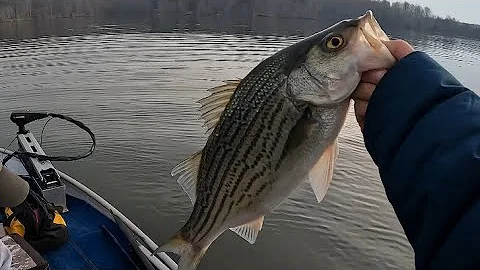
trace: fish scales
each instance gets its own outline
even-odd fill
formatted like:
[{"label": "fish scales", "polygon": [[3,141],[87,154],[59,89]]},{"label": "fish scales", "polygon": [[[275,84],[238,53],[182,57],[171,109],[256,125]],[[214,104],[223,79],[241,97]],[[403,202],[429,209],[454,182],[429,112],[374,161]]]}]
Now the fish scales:
[{"label": "fish scales", "polygon": [[[239,86],[225,110],[225,117],[221,118],[213,132],[214,136],[209,137],[207,144],[214,145],[220,140],[226,139],[224,136],[229,136],[228,141],[233,136],[237,136],[240,131],[240,124],[247,124],[246,117],[251,116],[250,111],[256,107],[256,103],[252,103],[252,99],[258,102],[259,98],[257,91],[264,84],[269,84],[273,85],[275,82],[275,76],[267,77],[270,75],[274,75],[277,71],[274,64],[277,64],[279,68],[281,63],[271,63],[265,73],[259,73],[245,79]],[[197,189],[207,192],[210,189],[205,189],[205,187],[210,188],[211,183],[216,179],[213,177],[209,178],[212,173],[216,173],[211,170],[211,166],[216,165],[207,158],[210,158],[218,152],[219,148],[206,148],[205,153],[202,157],[202,164],[210,164],[208,168],[202,165],[200,176],[205,180],[198,183]]]},{"label": "fish scales", "polygon": [[[199,172],[203,181],[198,181],[198,189],[203,190],[208,189],[209,191],[204,193],[205,196],[196,198],[202,201],[202,206],[194,209],[200,212],[196,215],[201,217],[204,211],[208,211],[206,216],[201,220],[194,220],[191,228],[197,233],[196,241],[200,241],[208,233],[212,226],[208,227],[209,230],[203,230],[209,222],[213,224],[218,217],[218,209],[224,206],[227,199],[228,190],[221,192],[228,173],[235,160],[239,160],[240,165],[246,162],[246,157],[242,159],[243,155],[250,152],[253,145],[252,142],[248,143],[246,140],[251,141],[251,137],[244,135],[251,132],[255,128],[256,118],[259,115],[263,105],[268,101],[275,92],[282,79],[277,75],[282,63],[284,57],[280,57],[266,65],[259,73],[254,73],[244,84],[240,84],[232,98],[232,102],[227,105],[224,116],[220,121],[218,125],[213,132],[212,141],[208,141],[206,145],[204,155],[202,156],[203,162]],[[216,170],[211,170],[212,167],[221,162],[225,166],[218,166]],[[231,151],[224,151],[227,147]],[[209,220],[212,214],[214,218]],[[243,177],[237,180],[241,181]],[[250,147],[245,148],[248,144]]]},{"label": "fish scales", "polygon": [[[227,153],[225,153],[224,148],[226,145],[230,151],[235,147],[235,142],[231,140],[240,133],[242,128],[246,128],[243,118],[248,115],[247,112],[252,110],[251,106],[257,103],[245,102],[245,98],[249,95],[259,101],[259,93],[253,92],[252,88],[259,84],[267,84],[274,85],[271,82],[259,81],[258,77],[264,75],[260,73],[254,75],[252,79],[246,80],[239,87],[225,111],[226,117],[222,118],[213,132],[216,136],[211,136],[206,144],[213,145],[219,144],[217,148],[205,148],[202,157],[202,164],[207,164],[212,165],[228,158]],[[210,167],[203,169],[203,172],[212,172],[208,175],[201,175],[203,181],[199,181],[197,187],[197,193],[205,195],[197,199],[198,203],[194,208],[192,215],[192,222],[187,225],[188,229],[193,229],[201,221],[195,217],[202,217],[203,212],[212,200],[215,191],[213,186],[215,183],[215,178],[222,168],[218,167],[216,171],[212,171]],[[271,67],[265,75],[275,72]],[[243,116],[238,114],[243,112]],[[233,116],[237,119],[232,120]]]},{"label": "fish scales", "polygon": [[[254,119],[254,123],[252,126],[251,134],[258,134],[248,137],[244,144],[245,146],[238,149],[238,155],[233,159],[233,163],[239,164],[239,172],[235,176],[237,180],[233,188],[227,185],[221,186],[220,194],[223,194],[222,200],[216,208],[215,215],[211,220],[207,230],[203,230],[203,237],[210,232],[220,215],[224,216],[223,220],[226,220],[232,208],[241,212],[242,207],[234,206],[234,202],[238,200],[242,194],[250,198],[258,197],[261,192],[271,184],[268,180],[274,181],[274,170],[273,166],[267,167],[264,159],[260,162],[255,162],[256,157],[261,149],[262,140],[258,139],[263,135],[265,142],[269,143],[271,147],[269,151],[274,155],[268,156],[270,162],[277,163],[283,150],[283,146],[289,135],[283,130],[288,130],[295,125],[295,114],[299,118],[301,115],[294,106],[284,106],[280,115],[271,115],[272,118],[276,119],[277,128],[273,129],[271,132],[263,128],[264,124],[268,119],[266,117]],[[252,179],[256,173],[262,173],[262,168],[264,173],[264,177],[256,177],[258,184],[256,189],[252,186],[252,194],[247,193],[238,185],[244,185]],[[261,112],[256,115],[263,115],[267,116],[269,112],[267,108],[262,108]],[[225,204],[232,206],[224,209]],[[267,169],[270,173],[265,174]],[[199,241],[203,240],[202,236]]]}]

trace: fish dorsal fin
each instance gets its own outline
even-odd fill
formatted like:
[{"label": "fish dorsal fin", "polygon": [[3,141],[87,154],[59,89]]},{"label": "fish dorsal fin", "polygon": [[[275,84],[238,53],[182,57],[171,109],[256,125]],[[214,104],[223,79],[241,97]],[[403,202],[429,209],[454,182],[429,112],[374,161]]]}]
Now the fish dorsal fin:
[{"label": "fish dorsal fin", "polygon": [[201,110],[201,116],[205,121],[204,125],[207,129],[207,133],[210,133],[214,128],[218,122],[223,112],[231,97],[235,91],[241,80],[240,78],[236,80],[231,80],[225,81],[225,84],[220,86],[215,87],[208,90],[211,94],[211,95],[202,99],[197,102],[201,104],[200,112]]},{"label": "fish dorsal fin", "polygon": [[338,139],[336,139],[333,144],[326,149],[321,157],[315,165],[309,172],[309,180],[318,202],[321,202],[324,198],[326,194],[333,176],[336,158],[337,158],[339,150],[338,147]]},{"label": "fish dorsal fin", "polygon": [[254,244],[256,240],[257,236],[259,232],[262,228],[264,219],[264,215],[250,222],[240,226],[235,227],[229,229],[231,230],[240,236],[251,244]]},{"label": "fish dorsal fin", "polygon": [[171,174],[173,176],[179,175],[177,182],[181,185],[182,189],[186,192],[190,199],[193,205],[195,203],[196,197],[196,187],[198,171],[200,164],[202,155],[202,151],[199,151],[189,158],[183,161],[176,166],[172,169]]}]

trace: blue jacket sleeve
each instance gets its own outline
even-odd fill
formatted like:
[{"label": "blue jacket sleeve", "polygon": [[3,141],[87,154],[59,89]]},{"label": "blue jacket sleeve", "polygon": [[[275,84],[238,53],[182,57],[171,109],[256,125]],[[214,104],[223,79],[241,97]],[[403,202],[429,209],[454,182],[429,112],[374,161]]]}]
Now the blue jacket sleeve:
[{"label": "blue jacket sleeve", "polygon": [[387,72],[374,91],[367,110],[364,133],[366,147],[378,167],[387,195],[414,250],[416,269],[480,269],[480,97],[459,83],[453,76],[426,54],[421,52],[415,52],[397,62],[394,68]]}]

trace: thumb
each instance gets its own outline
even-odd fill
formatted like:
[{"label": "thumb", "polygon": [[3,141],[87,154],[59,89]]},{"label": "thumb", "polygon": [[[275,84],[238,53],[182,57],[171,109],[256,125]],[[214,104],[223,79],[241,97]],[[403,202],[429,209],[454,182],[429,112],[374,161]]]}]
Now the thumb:
[{"label": "thumb", "polygon": [[403,40],[390,40],[388,41],[382,41],[390,51],[394,57],[398,60],[399,60],[405,57],[414,51],[414,49],[410,44]]}]

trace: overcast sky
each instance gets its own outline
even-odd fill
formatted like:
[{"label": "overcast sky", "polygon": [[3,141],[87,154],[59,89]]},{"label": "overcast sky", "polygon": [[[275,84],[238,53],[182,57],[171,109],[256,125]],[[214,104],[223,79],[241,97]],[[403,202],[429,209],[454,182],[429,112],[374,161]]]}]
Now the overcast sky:
[{"label": "overcast sky", "polygon": [[[425,6],[429,6],[434,14],[444,17],[447,15],[454,17],[458,20],[464,22],[471,23],[480,24],[480,0],[407,0],[407,2],[412,3],[419,4]],[[403,0],[396,0],[390,2],[397,2],[395,1],[403,2]]]}]

